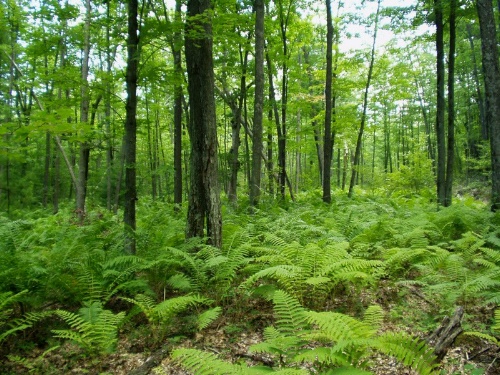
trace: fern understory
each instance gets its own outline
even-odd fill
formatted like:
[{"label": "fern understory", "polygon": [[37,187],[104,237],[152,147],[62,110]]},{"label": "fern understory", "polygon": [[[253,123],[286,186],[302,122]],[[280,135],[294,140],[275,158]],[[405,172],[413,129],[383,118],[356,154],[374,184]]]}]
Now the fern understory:
[{"label": "fern understory", "polygon": [[[28,213],[21,219],[0,218],[0,373],[65,373],[77,365],[92,371],[114,373],[104,364],[117,353],[130,352],[150,353],[166,344],[173,349],[172,361],[196,374],[254,374],[274,372],[281,374],[376,374],[376,358],[393,357],[400,365],[422,374],[437,374],[441,371],[424,339],[459,304],[467,311],[462,325],[468,332],[460,340],[474,343],[477,351],[488,345],[498,346],[497,336],[500,314],[496,308],[500,302],[500,215],[491,213],[482,203],[467,199],[439,211],[424,198],[362,196],[349,200],[339,195],[331,206],[321,204],[319,196],[310,193],[285,206],[265,202],[251,215],[243,208],[224,206],[224,245],[221,250],[205,245],[203,239],[184,241],[184,212],[176,213],[171,205],[158,202],[143,202],[138,211],[137,252],[135,256],[123,256],[122,222],[104,210],[96,210],[88,215],[85,225],[76,225],[70,208],[52,216],[45,212]],[[251,333],[261,340],[247,350],[252,362],[233,361],[229,343]],[[215,332],[223,333],[228,346],[219,356],[195,347]],[[482,366],[473,362],[465,373],[479,374]],[[65,357],[64,370],[53,358]]]}]

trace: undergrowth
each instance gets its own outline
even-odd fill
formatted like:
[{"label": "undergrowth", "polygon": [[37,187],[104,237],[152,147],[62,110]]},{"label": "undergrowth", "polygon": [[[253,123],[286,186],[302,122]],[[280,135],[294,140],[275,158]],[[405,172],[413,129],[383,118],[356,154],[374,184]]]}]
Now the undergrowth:
[{"label": "undergrowth", "polygon": [[[500,303],[500,217],[474,201],[465,199],[439,211],[422,198],[360,196],[350,200],[338,194],[330,207],[307,195],[297,202],[280,205],[266,202],[251,213],[228,205],[224,210],[224,246],[220,249],[206,245],[203,239],[183,240],[185,212],[175,212],[172,206],[158,202],[144,202],[138,212],[137,255],[123,255],[123,229],[119,219],[104,210],[89,213],[84,226],[77,225],[69,208],[54,215],[34,214],[15,220],[0,216],[0,313],[1,371],[7,373],[19,365],[36,372],[36,360],[29,357],[29,347],[51,352],[68,341],[77,345],[87,357],[97,358],[115,351],[121,339],[142,342],[143,348],[153,350],[174,337],[188,337],[212,325],[239,324],[246,329],[261,329],[245,320],[249,313],[248,307],[274,305],[273,324],[263,330],[264,340],[250,349],[271,356],[275,367],[228,363],[212,354],[186,349],[175,352],[175,357],[196,373],[254,373],[275,372],[283,374],[321,373],[336,374],[349,373],[369,374],[369,360],[376,352],[393,357],[422,374],[433,373],[432,351],[417,337],[404,333],[406,325],[422,338],[458,305],[464,306],[470,329],[478,337],[495,338],[499,327],[475,323],[478,307],[490,308]],[[401,326],[401,330],[381,332],[383,321]],[[410,300],[416,295],[425,306],[416,314]],[[305,368],[297,363],[309,363]],[[136,333],[145,332],[146,338]]]}]

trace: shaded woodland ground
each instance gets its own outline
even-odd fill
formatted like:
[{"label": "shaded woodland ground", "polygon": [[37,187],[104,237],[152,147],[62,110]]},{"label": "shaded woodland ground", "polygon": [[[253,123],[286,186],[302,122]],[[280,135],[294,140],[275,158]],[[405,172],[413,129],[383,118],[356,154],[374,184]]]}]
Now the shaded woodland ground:
[{"label": "shaded woodland ground", "polygon": [[[465,195],[452,206],[438,210],[427,198],[400,193],[387,197],[359,192],[356,198],[347,199],[343,193],[335,194],[332,206],[320,203],[321,192],[300,195],[295,203],[279,204],[263,201],[259,210],[250,215],[245,206],[224,205],[223,249],[205,245],[203,239],[184,241],[185,212],[175,213],[172,204],[144,200],[138,205],[137,255],[123,255],[123,228],[117,217],[98,207],[91,208],[83,226],[77,223],[71,208],[66,207],[54,216],[43,210],[17,213],[18,218],[0,217],[0,308],[1,372],[7,374],[31,373],[56,374],[129,374],[138,369],[151,354],[158,355],[158,365],[150,374],[284,373],[289,374],[497,374],[498,344],[496,340],[500,324],[494,317],[500,298],[500,217],[479,200]],[[460,325],[464,331],[453,343],[445,358],[436,365],[431,346],[423,342],[458,305],[466,311]]]}]

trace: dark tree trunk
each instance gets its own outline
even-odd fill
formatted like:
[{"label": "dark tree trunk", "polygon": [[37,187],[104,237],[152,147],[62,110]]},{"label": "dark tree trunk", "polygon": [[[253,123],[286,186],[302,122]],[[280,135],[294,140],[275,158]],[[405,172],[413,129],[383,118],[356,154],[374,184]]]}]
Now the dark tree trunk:
[{"label": "dark tree trunk", "polygon": [[124,249],[127,254],[136,254],[136,248],[135,233],[136,227],[136,203],[137,199],[136,182],[136,134],[137,124],[136,120],[137,102],[137,85],[138,73],[139,51],[138,46],[139,42],[138,31],[138,0],[128,0],[128,10],[127,14],[128,20],[127,55],[126,82],[127,95],[124,144],[125,180],[124,209],[125,241]]},{"label": "dark tree trunk", "polygon": [[323,151],[324,153],[322,173],[323,172],[322,184],[323,190],[323,202],[327,203],[331,203],[331,167],[333,148],[334,137],[331,129],[333,104],[332,97],[333,62],[332,52],[333,46],[333,35],[334,33],[331,6],[331,0],[326,0],[327,24],[326,64],[325,102],[324,144]]},{"label": "dark tree trunk", "polygon": [[450,0],[449,21],[449,45],[448,68],[448,112],[447,157],[445,188],[445,199],[444,206],[446,207],[452,205],[452,194],[455,154],[455,98],[454,90],[455,74],[455,61],[456,39],[456,0]]},{"label": "dark tree trunk", "polygon": [[106,91],[104,107],[105,107],[105,123],[106,145],[106,206],[108,211],[111,211],[112,207],[112,174],[113,150],[111,128],[111,105],[112,87],[111,83],[112,67],[111,35],[111,21],[110,7],[111,2],[109,0],[106,4],[107,19],[106,22],[106,61],[107,77],[105,89]]},{"label": "dark tree trunk", "polygon": [[[86,16],[84,26],[84,45],[82,67],[81,76],[82,80],[81,87],[80,122],[86,127],[88,121],[89,107],[89,98],[87,81],[89,70],[90,39],[91,5],[90,0],[85,0],[86,12]],[[87,185],[88,170],[90,153],[90,146],[87,141],[83,141],[80,145],[79,159],[78,166],[79,167],[78,176],[76,187],[76,212],[80,223],[83,223],[85,215],[85,205]]]},{"label": "dark tree trunk", "polygon": [[250,205],[257,206],[260,198],[262,163],[262,159],[261,155],[263,150],[263,116],[264,94],[264,18],[265,14],[264,9],[264,0],[255,0],[254,6],[256,15],[255,24],[255,91],[254,108],[253,131],[252,156],[252,170],[250,186]]},{"label": "dark tree trunk", "polygon": [[[230,202],[235,203],[237,200],[237,187],[238,173],[240,169],[239,153],[239,149],[241,142],[240,136],[242,120],[241,116],[242,106],[242,100],[238,106],[234,101],[228,103],[232,112],[231,125],[231,148],[229,153],[230,175],[228,187],[228,198]],[[243,75],[241,80],[244,80]]]},{"label": "dark tree trunk", "polygon": [[222,247],[222,219],[218,178],[218,168],[214,87],[214,81],[212,47],[212,29],[210,16],[211,0],[187,0],[187,16],[185,46],[186,63],[188,76],[188,85],[190,109],[190,122],[188,127],[191,145],[191,156],[190,187],[186,234],[188,238],[205,236],[204,227],[206,222],[206,235],[210,244],[217,247]]},{"label": "dark tree trunk", "polygon": [[490,0],[477,0],[476,4],[479,17],[482,51],[483,72],[484,76],[486,99],[486,121],[489,129],[491,149],[492,177],[491,209],[495,211],[500,208],[500,73],[498,57],[498,51],[495,22],[492,1]]},{"label": "dark tree trunk", "polygon": [[436,32],[436,43],[437,61],[436,59],[437,93],[436,122],[437,150],[437,201],[438,205],[444,205],[446,194],[445,186],[446,172],[446,155],[445,122],[445,98],[444,94],[445,88],[445,76],[444,53],[444,36],[443,13],[443,4],[442,0],[434,0],[434,5]]},{"label": "dark tree trunk", "polygon": [[[183,178],[182,173],[182,118],[183,112],[182,108],[183,94],[182,86],[183,76],[180,45],[182,38],[180,31],[176,31],[174,34],[174,40],[172,46],[174,61],[175,82],[174,89],[174,172],[174,204],[176,204],[176,209],[179,210],[183,199],[183,186],[182,182]],[[181,0],[176,0],[175,17],[175,22],[181,24],[181,8],[182,4]]]}]

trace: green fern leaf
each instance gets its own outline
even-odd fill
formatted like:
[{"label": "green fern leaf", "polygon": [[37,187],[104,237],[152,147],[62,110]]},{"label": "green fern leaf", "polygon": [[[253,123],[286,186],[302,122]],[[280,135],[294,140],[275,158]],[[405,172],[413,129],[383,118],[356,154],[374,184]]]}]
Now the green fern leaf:
[{"label": "green fern leaf", "polygon": [[197,317],[197,326],[200,331],[208,326],[215,320],[219,317],[222,311],[223,310],[219,307],[215,307],[204,312]]},{"label": "green fern leaf", "polygon": [[181,365],[181,366],[198,375],[222,375],[241,374],[243,373],[240,367],[223,361],[217,358],[217,356],[213,354],[194,349],[177,349],[172,354],[171,358]]},{"label": "green fern leaf", "polygon": [[273,296],[274,308],[274,312],[276,316],[276,322],[278,329],[282,332],[296,333],[301,330],[305,330],[308,326],[306,322],[307,319],[305,313],[305,309],[300,304],[298,300],[281,290],[277,290]]},{"label": "green fern leaf", "polygon": [[369,325],[373,330],[379,330],[384,319],[384,312],[382,308],[378,305],[370,305],[366,310],[364,314],[364,317],[363,322]]},{"label": "green fern leaf", "polygon": [[412,337],[404,333],[393,333],[389,332],[381,335],[374,342],[374,347],[383,353],[387,354],[394,357],[400,361],[405,365],[410,367],[417,371],[421,375],[434,374],[437,366],[435,363],[435,356],[433,350],[423,341]]}]

